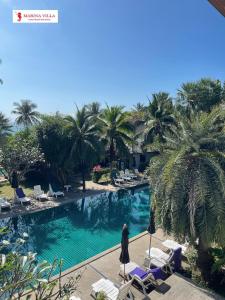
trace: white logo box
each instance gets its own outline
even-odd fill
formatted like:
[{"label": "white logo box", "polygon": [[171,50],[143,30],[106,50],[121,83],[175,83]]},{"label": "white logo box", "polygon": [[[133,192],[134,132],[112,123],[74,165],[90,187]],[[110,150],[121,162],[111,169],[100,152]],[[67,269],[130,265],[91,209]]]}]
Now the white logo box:
[{"label": "white logo box", "polygon": [[58,23],[58,10],[22,10],[18,9],[12,11],[13,23]]}]

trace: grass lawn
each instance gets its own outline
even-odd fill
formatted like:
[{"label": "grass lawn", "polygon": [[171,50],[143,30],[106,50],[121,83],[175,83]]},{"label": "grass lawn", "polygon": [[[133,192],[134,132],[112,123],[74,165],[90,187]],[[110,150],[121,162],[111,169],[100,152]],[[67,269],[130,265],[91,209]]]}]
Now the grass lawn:
[{"label": "grass lawn", "polygon": [[[5,183],[0,183],[0,197],[5,197],[9,199],[13,199],[14,197],[14,191],[11,187],[9,183],[10,182],[3,182]],[[24,187],[22,184],[21,186],[23,189],[25,194],[29,196],[31,193],[32,195],[32,189],[28,187]]]}]

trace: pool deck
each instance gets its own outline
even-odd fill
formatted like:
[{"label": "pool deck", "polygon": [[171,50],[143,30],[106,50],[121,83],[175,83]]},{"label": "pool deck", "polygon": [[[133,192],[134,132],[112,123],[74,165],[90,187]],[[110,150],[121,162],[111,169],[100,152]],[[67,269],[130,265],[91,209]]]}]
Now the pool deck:
[{"label": "pool deck", "polygon": [[[81,279],[78,284],[78,289],[74,294],[84,300],[93,300],[91,293],[91,285],[104,276],[114,282],[116,285],[120,285],[124,279],[118,275],[120,264],[119,260],[120,250],[120,245],[118,245],[88,260],[65,271],[63,275],[62,281],[64,284],[69,277],[75,277],[75,275],[81,272],[82,274]],[[178,274],[176,273],[167,278],[161,286],[157,289],[150,291],[147,297],[139,290],[132,286],[130,291],[133,293],[134,299],[144,300],[148,299],[157,300],[164,300],[162,299],[171,300],[182,300],[189,299],[194,300],[213,299],[224,300],[222,296],[217,295],[206,289],[202,289],[194,284],[189,280]],[[130,240],[129,248],[130,260],[135,262],[141,266],[143,266],[145,251],[149,245],[149,235],[145,232],[135,237]],[[163,234],[162,230],[159,229],[152,237],[152,246],[166,250],[162,245],[162,241],[168,237]]]},{"label": "pool deck", "polygon": [[[80,187],[74,191],[65,192],[65,197],[53,198],[49,200],[45,201],[39,201],[31,197],[31,204],[29,205],[23,206],[19,204],[12,204],[11,210],[5,211],[0,212],[0,219],[33,213],[39,211],[55,207],[68,203],[76,201],[86,197],[97,195],[104,192],[110,191],[115,192],[122,188],[120,187],[114,186],[110,184],[105,185],[101,185],[90,181],[86,181],[86,192],[84,193],[82,192],[82,188]],[[130,184],[124,186],[123,188],[137,188],[148,184],[148,180],[141,180],[134,183],[136,184],[131,186]]]}]

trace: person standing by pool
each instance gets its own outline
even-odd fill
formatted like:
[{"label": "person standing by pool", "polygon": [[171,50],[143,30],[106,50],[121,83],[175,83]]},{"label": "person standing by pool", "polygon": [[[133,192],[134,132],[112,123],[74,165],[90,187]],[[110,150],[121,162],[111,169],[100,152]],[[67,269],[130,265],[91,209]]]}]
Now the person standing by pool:
[{"label": "person standing by pool", "polygon": [[128,235],[129,237],[129,232],[127,224],[124,224],[123,227],[122,231],[121,248],[120,261],[123,265],[124,263],[124,283],[125,281],[125,264],[129,263],[130,261],[128,247],[129,242]]}]

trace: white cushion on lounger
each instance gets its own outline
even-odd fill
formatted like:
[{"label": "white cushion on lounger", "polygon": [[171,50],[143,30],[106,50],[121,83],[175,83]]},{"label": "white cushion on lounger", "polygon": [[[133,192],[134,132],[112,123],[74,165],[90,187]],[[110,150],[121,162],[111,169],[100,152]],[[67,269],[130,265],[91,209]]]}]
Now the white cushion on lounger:
[{"label": "white cushion on lounger", "polygon": [[166,240],[163,242],[162,243],[163,246],[167,248],[172,250],[176,250],[178,248],[182,248],[182,254],[186,254],[185,253],[187,249],[187,245],[180,244],[175,241],[171,240],[167,239],[169,240]]},{"label": "white cushion on lounger", "polygon": [[[167,260],[169,257],[169,255],[164,252],[160,249],[152,247],[150,250],[150,257],[155,258],[159,258],[159,259],[161,258],[165,260]],[[149,250],[146,250],[146,253],[149,258]]]},{"label": "white cushion on lounger", "polygon": [[22,203],[27,203],[31,201],[31,199],[27,197],[23,197],[25,198],[18,198],[18,202],[19,201]]}]

